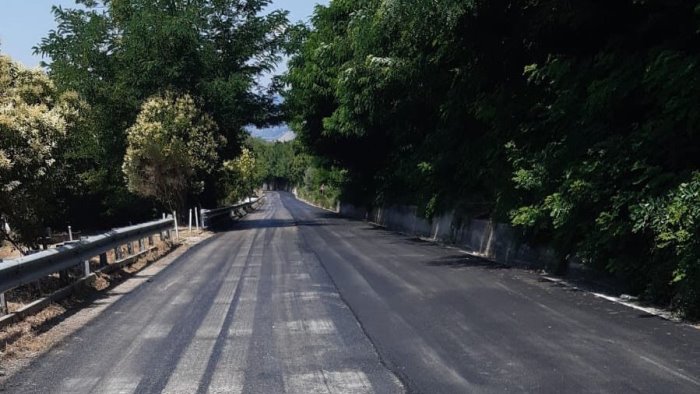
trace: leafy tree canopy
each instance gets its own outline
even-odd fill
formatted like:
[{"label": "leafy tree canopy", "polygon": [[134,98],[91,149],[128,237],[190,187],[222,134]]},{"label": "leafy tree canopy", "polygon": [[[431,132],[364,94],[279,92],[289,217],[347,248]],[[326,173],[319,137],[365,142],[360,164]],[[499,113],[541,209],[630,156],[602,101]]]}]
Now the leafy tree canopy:
[{"label": "leafy tree canopy", "polygon": [[[235,158],[246,135],[242,127],[251,124],[262,125],[277,121],[278,111],[273,100],[273,91],[258,85],[257,78],[263,73],[270,71],[279,60],[278,52],[287,39],[287,13],[279,10],[261,15],[269,0],[78,0],[79,8],[53,8],[59,26],[49,33],[36,48],[37,52],[49,58],[50,75],[60,91],[76,91],[91,106],[88,125],[72,135],[65,154],[73,177],[80,185],[80,191],[66,191],[70,196],[79,196],[76,206],[81,207],[70,215],[75,218],[81,217],[85,207],[90,207],[89,218],[105,211],[114,221],[121,217],[138,217],[139,200],[128,192],[121,170],[127,144],[126,130],[133,125],[144,102],[150,97],[168,92],[178,95],[189,95],[200,102],[202,111],[212,118],[227,143],[218,147],[219,160]],[[212,206],[222,192],[215,176],[218,172],[205,180],[206,189],[199,199]]]},{"label": "leafy tree canopy", "polygon": [[161,202],[171,210],[182,212],[186,204],[188,195],[197,195],[203,191],[205,176],[212,173],[218,160],[217,146],[226,142],[222,137],[217,137],[217,125],[209,115],[202,113],[190,95],[177,96],[172,93],[167,93],[162,96],[155,96],[145,102],[135,124],[127,130],[128,144],[123,166],[129,190],[141,196],[153,198]]},{"label": "leafy tree canopy", "polygon": [[12,233],[6,233],[4,226],[0,226],[0,239],[35,246],[38,236],[43,235],[43,226],[50,223],[51,217],[58,209],[55,199],[56,185],[60,183],[60,173],[56,168],[62,164],[57,162],[59,149],[71,131],[79,121],[85,106],[73,92],[59,93],[47,75],[38,70],[28,70],[5,56],[0,56],[0,217],[11,224]]}]

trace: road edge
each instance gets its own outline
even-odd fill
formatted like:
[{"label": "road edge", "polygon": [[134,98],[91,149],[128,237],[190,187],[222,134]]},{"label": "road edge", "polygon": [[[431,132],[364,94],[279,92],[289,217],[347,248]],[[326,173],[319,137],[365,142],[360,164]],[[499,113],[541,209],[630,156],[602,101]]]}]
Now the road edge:
[{"label": "road edge", "polygon": [[[567,288],[585,292],[597,298],[600,298],[609,302],[620,305],[652,315],[674,323],[683,325],[700,330],[700,325],[683,319],[679,317],[672,312],[661,308],[649,307],[637,304],[632,301],[621,298],[593,291],[576,285],[562,278],[557,278],[545,273],[538,273],[539,277],[549,282],[558,284]],[[417,236],[403,232],[390,229],[383,225],[367,220],[361,220],[344,216],[338,212],[314,204],[292,193],[296,199],[313,207],[334,213],[345,219],[350,220],[367,223],[393,233],[404,236],[411,237],[445,248],[455,250],[461,253],[486,260],[493,264],[500,264],[495,260],[480,254],[469,251],[458,246],[444,243],[437,239]],[[524,268],[513,267],[516,269],[528,270]]]},{"label": "road edge", "polygon": [[[187,254],[202,247],[217,238],[221,233],[206,233],[193,242],[187,239],[177,247],[172,248],[170,252],[155,260],[129,278],[106,291],[96,304],[93,299],[81,306],[79,310],[65,318],[36,337],[36,340],[46,340],[45,345],[42,350],[24,357],[20,357],[0,369],[0,392],[6,390],[5,383],[64,342],[70,337],[88,325],[125,296],[134,292],[144,284],[151,281],[151,277],[155,276],[167,269]],[[56,319],[62,319],[59,315]]]}]

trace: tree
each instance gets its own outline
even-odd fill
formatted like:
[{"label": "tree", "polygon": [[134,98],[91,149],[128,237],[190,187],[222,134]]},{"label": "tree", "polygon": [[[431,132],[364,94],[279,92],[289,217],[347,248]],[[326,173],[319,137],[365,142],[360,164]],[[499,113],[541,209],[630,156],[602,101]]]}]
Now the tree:
[{"label": "tree", "polygon": [[259,184],[265,183],[272,188],[287,189],[295,186],[299,186],[303,183],[304,175],[308,167],[312,165],[312,158],[307,152],[304,146],[295,140],[284,142],[270,142],[257,138],[250,138],[246,144],[253,153],[255,160],[255,182]]},{"label": "tree", "polygon": [[79,120],[81,111],[84,107],[75,93],[67,92],[60,95],[51,80],[42,71],[26,69],[5,56],[0,56],[0,217],[9,222],[14,233],[10,234],[0,225],[0,240],[8,240],[20,249],[20,244],[35,246],[44,229],[44,225],[49,224],[58,209],[55,199],[56,186],[62,182],[58,178],[57,165],[58,149]]},{"label": "tree", "polygon": [[197,195],[203,191],[205,177],[213,172],[218,163],[218,149],[222,148],[226,142],[224,138],[217,135],[217,126],[213,119],[199,108],[192,97],[188,95],[178,96],[170,92],[163,95],[155,96],[145,102],[135,124],[127,130],[128,145],[124,159],[123,169],[129,190],[139,195],[156,199],[169,209],[182,212],[187,202],[188,195]]},{"label": "tree", "polygon": [[[133,125],[144,102],[152,96],[168,91],[191,94],[218,126],[218,132],[229,142],[220,153],[223,160],[237,157],[246,135],[243,127],[250,124],[263,125],[277,120],[278,114],[271,90],[257,83],[259,75],[273,69],[279,59],[278,50],[286,39],[287,13],[279,11],[262,12],[271,3],[267,0],[79,0],[81,8],[53,8],[58,27],[49,33],[36,48],[37,52],[51,59],[48,67],[59,91],[74,90],[92,105],[88,118],[91,125],[73,136],[67,154],[75,181],[81,186],[71,193],[78,201],[71,217],[114,224],[143,215],[139,208],[142,201],[128,191],[121,171],[127,143],[126,129]],[[205,178],[205,191],[198,197],[204,202],[213,205],[222,192],[216,172]]]},{"label": "tree", "polygon": [[251,195],[254,191],[256,184],[256,172],[255,174],[257,160],[249,149],[243,148],[240,156],[233,160],[224,162],[224,168],[227,196],[224,202],[229,205],[237,203],[242,199]]}]

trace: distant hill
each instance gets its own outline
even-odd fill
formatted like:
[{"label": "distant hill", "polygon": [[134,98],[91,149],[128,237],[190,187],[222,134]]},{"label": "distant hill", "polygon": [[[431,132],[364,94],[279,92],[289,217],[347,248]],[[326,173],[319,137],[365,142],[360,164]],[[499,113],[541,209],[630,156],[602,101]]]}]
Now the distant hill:
[{"label": "distant hill", "polygon": [[263,128],[248,127],[247,130],[252,136],[263,139],[269,141],[279,141],[283,142],[290,141],[296,138],[296,134],[285,124],[285,125]]},{"label": "distant hill", "polygon": [[277,141],[284,142],[286,142],[294,140],[296,138],[296,134],[292,131],[291,130],[287,130],[284,134],[277,139]]}]

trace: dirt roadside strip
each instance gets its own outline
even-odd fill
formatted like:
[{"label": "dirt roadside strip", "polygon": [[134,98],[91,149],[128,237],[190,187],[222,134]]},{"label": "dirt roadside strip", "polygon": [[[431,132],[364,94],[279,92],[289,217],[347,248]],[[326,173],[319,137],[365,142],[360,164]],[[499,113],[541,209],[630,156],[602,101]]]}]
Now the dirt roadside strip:
[{"label": "dirt roadside strip", "polygon": [[152,278],[189,250],[198,246],[216,234],[207,232],[197,235],[187,236],[187,231],[180,231],[181,238],[179,243],[157,255],[144,255],[130,262],[125,268],[129,277],[116,279],[124,281],[103,290],[98,282],[103,279],[98,274],[91,279],[98,283],[77,294],[59,303],[46,302],[46,306],[27,314],[20,321],[12,323],[0,329],[0,390],[7,379],[87,324],[124,296],[132,292],[145,283],[150,282]]}]

